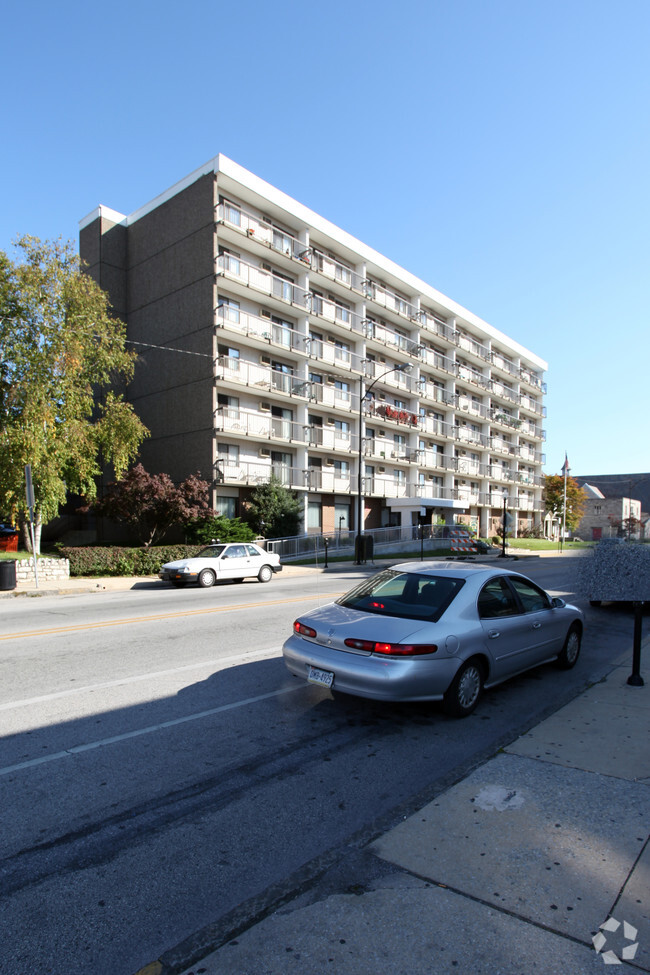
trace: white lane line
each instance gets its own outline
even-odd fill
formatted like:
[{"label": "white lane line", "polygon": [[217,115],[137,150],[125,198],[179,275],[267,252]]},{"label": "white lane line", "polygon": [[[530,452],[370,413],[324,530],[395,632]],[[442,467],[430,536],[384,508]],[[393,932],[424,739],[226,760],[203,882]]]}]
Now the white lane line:
[{"label": "white lane line", "polygon": [[0,769],[1,776],[63,759],[84,752],[103,747],[179,725],[250,705],[298,690],[304,690],[304,685],[300,684],[224,705],[216,708],[188,715],[182,717],[104,739],[75,746],[60,752],[30,760]]},{"label": "white lane line", "polygon": [[162,671],[149,673],[116,679],[92,685],[87,685],[49,694],[11,702],[0,705],[0,712],[9,711],[20,708],[55,700],[74,695],[165,677],[197,669],[213,667],[219,668],[219,664],[243,661],[266,656],[272,657],[278,655],[281,651],[281,646],[262,650],[220,657],[213,660],[204,661]]}]

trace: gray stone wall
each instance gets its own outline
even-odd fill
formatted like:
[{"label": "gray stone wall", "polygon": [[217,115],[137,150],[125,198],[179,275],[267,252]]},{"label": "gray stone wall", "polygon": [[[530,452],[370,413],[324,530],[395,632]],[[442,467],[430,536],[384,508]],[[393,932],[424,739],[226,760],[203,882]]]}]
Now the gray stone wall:
[{"label": "gray stone wall", "polygon": [[[44,582],[51,582],[69,578],[70,574],[69,559],[40,558],[37,564],[39,585]],[[32,559],[16,560],[16,583],[35,583],[34,565]]]}]

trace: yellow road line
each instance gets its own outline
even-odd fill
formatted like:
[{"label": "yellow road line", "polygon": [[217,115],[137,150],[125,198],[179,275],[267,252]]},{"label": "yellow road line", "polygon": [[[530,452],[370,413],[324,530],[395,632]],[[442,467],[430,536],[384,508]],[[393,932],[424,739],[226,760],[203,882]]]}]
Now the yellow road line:
[{"label": "yellow road line", "polygon": [[274,605],[280,605],[303,601],[307,599],[334,599],[344,593],[336,593],[320,594],[311,596],[307,595],[282,599],[266,600],[259,602],[200,609],[115,620],[90,622],[82,624],[28,631],[0,635],[0,641],[35,636],[45,636],[60,633],[76,632],[96,628],[105,628],[135,623],[149,622],[240,610],[246,610]]}]

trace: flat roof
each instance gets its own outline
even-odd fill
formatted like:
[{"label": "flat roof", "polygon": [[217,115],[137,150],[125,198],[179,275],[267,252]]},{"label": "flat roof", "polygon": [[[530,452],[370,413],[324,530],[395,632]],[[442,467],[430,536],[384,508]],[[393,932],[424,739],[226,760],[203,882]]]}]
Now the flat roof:
[{"label": "flat roof", "polygon": [[128,216],[101,204],[79,222],[80,231],[99,217],[106,217],[117,224],[129,226],[170,199],[207,174],[223,174],[287,213],[343,246],[355,252],[365,261],[375,266],[378,270],[398,279],[414,292],[444,307],[450,315],[461,319],[469,325],[477,328],[524,359],[535,368],[544,371],[548,370],[548,363],[504,333],[500,331],[382,254],[351,235],[323,217],[249,171],[224,155],[220,153]]}]

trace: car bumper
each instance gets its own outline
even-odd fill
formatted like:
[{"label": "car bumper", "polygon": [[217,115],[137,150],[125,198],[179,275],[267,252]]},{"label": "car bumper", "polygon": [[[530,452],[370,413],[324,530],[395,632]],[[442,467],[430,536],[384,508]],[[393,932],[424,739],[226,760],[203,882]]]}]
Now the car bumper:
[{"label": "car bumper", "polygon": [[401,701],[442,700],[462,661],[458,657],[445,656],[426,658],[392,658],[379,655],[363,655],[335,650],[315,644],[293,635],[283,645],[283,655],[286,666],[293,675],[307,681],[309,666],[334,674],[332,690],[371,699],[389,701]]},{"label": "car bumper", "polygon": [[198,573],[186,573],[175,571],[166,571],[162,570],[157,574],[162,581],[175,581],[196,582],[198,578]]}]

